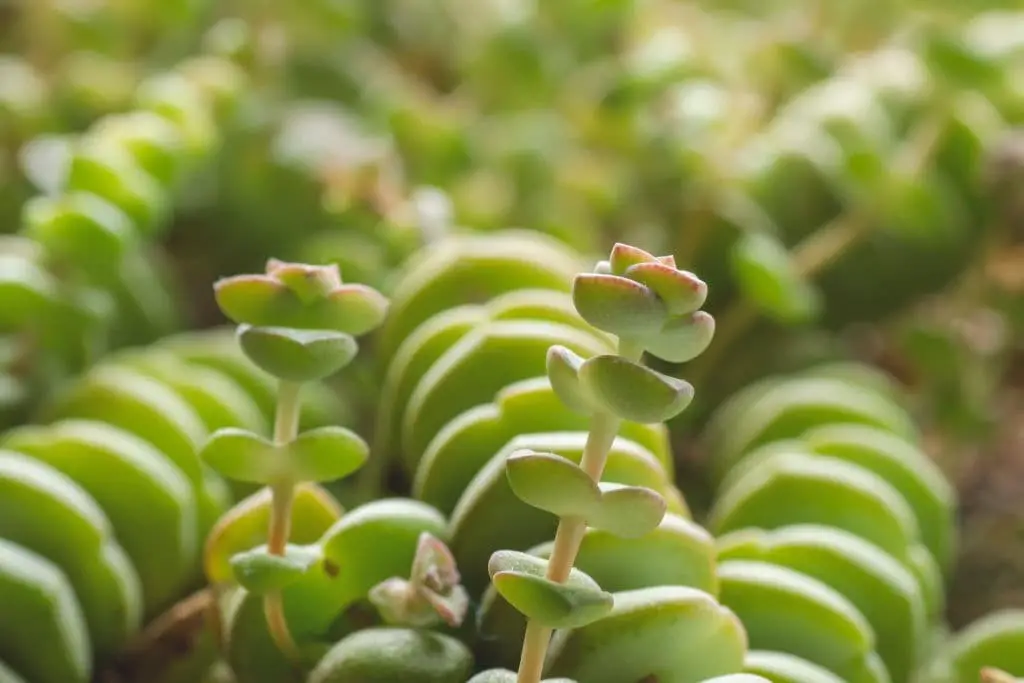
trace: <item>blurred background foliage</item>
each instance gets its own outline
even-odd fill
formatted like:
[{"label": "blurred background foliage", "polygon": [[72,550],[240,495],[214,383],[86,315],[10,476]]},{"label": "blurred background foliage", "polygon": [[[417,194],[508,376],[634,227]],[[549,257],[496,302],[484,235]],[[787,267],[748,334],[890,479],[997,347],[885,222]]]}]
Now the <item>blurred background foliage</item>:
[{"label": "blurred background foliage", "polygon": [[[0,0],[0,233],[19,234],[26,201],[53,192],[63,164],[60,141],[132,106],[147,77],[204,59],[227,60],[247,78],[221,125],[217,147],[175,192],[172,220],[135,274],[123,274],[115,322],[100,352],[221,321],[209,291],[216,276],[260,270],[267,256],[339,263],[346,279],[388,289],[389,274],[411,251],[448,231],[525,227],[550,234],[589,254],[603,253],[619,238],[658,253],[669,253],[708,282],[719,334],[709,352],[679,372],[697,386],[698,404],[673,426],[685,489],[701,501],[701,455],[690,438],[718,400],[760,376],[829,359],[861,359],[880,365],[912,390],[938,460],[960,485],[965,527],[963,555],[950,609],[954,625],[1008,603],[1024,605],[1024,365],[1021,354],[1024,302],[1024,5],[1008,0],[729,1],[619,0],[308,0],[302,2],[182,0]],[[34,371],[18,329],[0,334],[0,380],[12,387]],[[83,356],[8,400],[10,421],[30,412],[54,384],[90,362]],[[370,419],[375,389],[356,375],[344,389]]]}]

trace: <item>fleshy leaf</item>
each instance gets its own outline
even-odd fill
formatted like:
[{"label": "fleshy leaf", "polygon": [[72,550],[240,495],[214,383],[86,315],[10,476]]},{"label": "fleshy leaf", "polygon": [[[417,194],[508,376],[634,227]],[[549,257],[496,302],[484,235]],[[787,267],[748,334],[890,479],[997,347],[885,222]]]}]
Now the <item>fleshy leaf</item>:
[{"label": "fleshy leaf", "polygon": [[235,555],[230,561],[235,577],[239,584],[252,593],[259,594],[282,589],[298,581],[314,568],[321,559],[320,549],[315,545],[307,546],[288,545],[284,555],[274,555],[269,553],[266,547],[257,548]]},{"label": "fleshy leaf", "polygon": [[1013,673],[1024,672],[1024,609],[1005,607],[991,612],[968,624],[951,639],[949,661],[953,681],[957,683],[976,683],[984,667],[995,667]]},{"label": "fleshy leaf", "polygon": [[614,275],[580,274],[573,281],[573,298],[574,304],[581,317],[596,328],[626,338],[645,338],[659,331],[667,318],[666,306],[651,289],[635,281]]},{"label": "fleshy leaf", "polygon": [[746,672],[766,677],[779,683],[844,683],[843,679],[827,669],[819,665],[797,656],[782,652],[759,650],[752,650],[747,653],[744,668]]},{"label": "fleshy leaf", "polygon": [[238,428],[229,427],[217,430],[200,449],[200,458],[216,471],[230,479],[251,483],[266,484],[283,475],[287,475],[287,464],[284,457],[270,441],[260,436]]},{"label": "fleshy leaf", "polygon": [[[34,261],[16,254],[0,254],[0,296],[5,304],[0,313],[0,324],[9,329],[19,329],[26,321],[45,316],[52,306],[56,306],[59,301],[59,293],[58,284],[53,277]],[[0,246],[5,246],[0,240]]]},{"label": "fleshy leaf", "polygon": [[95,138],[83,139],[73,147],[68,171],[67,185],[69,189],[92,193],[118,206],[130,216],[136,229],[143,234],[154,235],[162,224],[162,219],[167,208],[165,194],[156,180],[139,166],[127,150],[115,144]]},{"label": "fleshy leaf", "polygon": [[272,259],[268,264],[268,273],[239,275],[221,279],[214,286],[218,306],[227,317],[236,323],[265,327],[281,327],[330,330],[360,336],[380,325],[388,309],[388,300],[373,288],[359,284],[340,284],[335,281],[335,273],[328,267],[284,263]]},{"label": "fleshy leaf", "polygon": [[741,619],[747,632],[750,648],[786,652],[805,658],[830,670],[846,680],[857,680],[852,674],[865,670],[867,657],[875,650],[875,635],[863,616],[847,599],[830,586],[799,572],[766,562],[739,560],[729,560],[718,565],[721,584],[720,601]]},{"label": "fleshy leaf", "polygon": [[183,140],[179,129],[164,118],[147,111],[137,111],[127,114],[109,115],[98,121],[93,129],[93,133],[111,140],[125,147],[141,167],[165,186],[172,185],[179,169],[183,150]]},{"label": "fleshy leaf", "polygon": [[556,632],[551,642],[546,671],[550,676],[565,676],[589,683],[621,683],[625,681],[641,682],[646,677],[664,683],[689,683],[742,670],[743,658],[747,648],[743,627],[736,616],[705,592],[684,586],[658,586],[614,593],[614,610],[603,618],[581,628]]},{"label": "fleshy leaf", "polygon": [[331,646],[306,679],[308,683],[350,683],[356,681],[363,683],[460,683],[469,677],[473,669],[473,655],[462,642],[450,636],[423,630],[399,628],[368,628],[350,634]]},{"label": "fleshy leaf", "polygon": [[419,538],[409,580],[397,577],[392,577],[373,587],[368,597],[388,623],[407,626],[426,627],[435,625],[442,620],[452,627],[458,627],[462,622],[469,607],[469,596],[460,584],[461,578],[453,556],[445,543],[428,532],[422,532]]},{"label": "fleshy leaf", "polygon": [[588,392],[592,399],[606,410],[623,419],[643,423],[655,423],[667,421],[684,410],[693,399],[694,389],[689,383],[663,374],[622,357],[614,355],[599,355],[586,360],[579,369],[580,386]]},{"label": "fleshy leaf", "polygon": [[639,538],[656,529],[666,513],[667,503],[659,493],[647,487],[622,485],[602,482],[600,485],[601,493],[600,505],[595,506],[587,517],[588,525],[624,538]]},{"label": "fleshy leaf", "polygon": [[610,266],[610,270],[611,274],[619,276],[625,276],[628,269],[636,265],[646,263],[656,263],[657,259],[654,255],[637,247],[622,243],[616,243],[612,248],[608,262]]},{"label": "fleshy leaf", "polygon": [[681,363],[689,361],[703,353],[712,342],[716,327],[714,318],[705,311],[697,311],[692,314],[671,318],[658,333],[643,339],[645,349],[654,356],[671,363]]},{"label": "fleshy leaf", "polygon": [[614,604],[612,595],[604,591],[587,575],[574,569],[565,583],[557,583],[545,577],[548,561],[516,551],[498,551],[492,555],[488,568],[495,588],[510,604],[526,616],[550,628],[577,628],[593,622],[607,614]]},{"label": "fleshy leaf", "polygon": [[297,480],[325,482],[344,478],[361,468],[369,456],[369,447],[359,435],[348,429],[338,426],[324,426],[301,434],[287,446],[291,471]]},{"label": "fleshy leaf", "polygon": [[297,329],[282,327],[255,327],[244,325],[239,328],[239,341],[246,356],[262,369],[278,378],[295,382],[305,382],[323,379],[335,373],[352,361],[358,351],[358,345],[352,336],[343,332],[328,330]]},{"label": "fleshy leaf", "polygon": [[83,192],[71,192],[57,198],[43,195],[26,202],[23,212],[24,234],[39,242],[50,254],[84,268],[90,275],[110,278],[119,270],[124,251],[137,240],[136,232],[128,216],[116,206],[92,194]]},{"label": "fleshy leaf", "polygon": [[[204,572],[209,583],[223,583],[233,579],[229,561],[232,555],[258,546],[265,542],[270,513],[271,497],[269,488],[263,488],[239,502],[220,518],[207,537],[204,552]],[[292,509],[291,541],[297,544],[313,543],[336,521],[341,517],[342,511],[337,502],[320,485],[305,483],[296,487]]]},{"label": "fleshy leaf", "polygon": [[562,517],[573,516],[588,517],[600,500],[600,492],[594,481],[573,462],[557,454],[523,451],[509,455],[506,463],[506,474],[511,488],[515,495],[529,505]]},{"label": "fleshy leaf", "polygon": [[342,285],[340,268],[335,264],[321,266],[299,263],[287,262],[272,258],[267,261],[266,270],[267,275],[277,280],[286,286],[299,300],[302,304],[307,305],[322,300],[334,289]]},{"label": "fleshy leaf", "polygon": [[215,298],[220,309],[227,318],[238,324],[263,324],[274,317],[276,310],[289,295],[286,286],[276,279],[265,274],[245,274],[220,279],[214,285]]},{"label": "fleshy leaf", "polygon": [[681,315],[694,312],[702,306],[707,298],[708,290],[707,284],[690,271],[683,271],[659,262],[652,262],[633,265],[625,272],[624,276],[647,286],[657,294],[665,304],[670,315]]},{"label": "fleshy leaf", "polygon": [[785,246],[775,238],[763,233],[746,233],[734,246],[731,255],[732,269],[741,292],[761,312],[782,323],[800,323],[813,319],[820,311],[822,303],[819,293],[799,275]]},{"label": "fleshy leaf", "polygon": [[328,296],[325,306],[329,308],[344,331],[355,336],[363,335],[378,327],[384,321],[390,303],[382,294],[370,287],[359,284],[345,284],[331,292]]},{"label": "fleshy leaf", "polygon": [[592,411],[592,406],[588,400],[586,393],[579,386],[578,371],[584,359],[569,349],[561,345],[553,345],[549,350],[547,356],[547,375],[551,385],[559,399],[566,407],[575,412],[587,414]]}]

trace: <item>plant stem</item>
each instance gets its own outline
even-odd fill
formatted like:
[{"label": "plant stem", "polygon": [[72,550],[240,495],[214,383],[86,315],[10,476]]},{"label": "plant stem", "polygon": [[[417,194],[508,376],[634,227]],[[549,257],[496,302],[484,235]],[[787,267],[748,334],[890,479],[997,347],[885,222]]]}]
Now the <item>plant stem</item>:
[{"label": "plant stem", "polygon": [[[559,522],[545,577],[557,583],[564,583],[569,577],[586,530],[586,519],[579,517],[562,517]],[[581,459],[580,466],[596,483],[600,481],[608,456],[622,421],[611,413],[597,412],[592,417],[591,426]],[[543,668],[552,630],[531,619],[527,625],[516,683],[540,683]],[[619,355],[634,361],[639,360],[643,352],[642,347],[619,341]]]},{"label": "plant stem", "polygon": [[[290,535],[292,503],[294,498],[294,483],[288,479],[271,484],[271,508],[267,547],[270,555],[284,556]],[[298,432],[301,405],[300,401],[301,383],[280,381],[273,438],[275,445],[282,446],[294,440]],[[285,615],[281,591],[271,591],[264,596],[264,609],[270,635],[280,650],[294,662],[299,662],[300,652],[290,632]]]}]

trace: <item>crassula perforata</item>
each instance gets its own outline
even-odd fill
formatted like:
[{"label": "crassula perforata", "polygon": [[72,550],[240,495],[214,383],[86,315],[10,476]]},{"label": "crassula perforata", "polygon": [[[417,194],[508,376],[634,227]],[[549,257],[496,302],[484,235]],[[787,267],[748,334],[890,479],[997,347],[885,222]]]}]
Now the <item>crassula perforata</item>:
[{"label": "crassula perforata", "polygon": [[296,663],[302,656],[288,628],[279,590],[308,570],[317,557],[288,548],[295,488],[298,483],[332,481],[346,477],[362,466],[368,455],[368,446],[357,434],[339,426],[325,426],[299,434],[300,392],[304,383],[325,379],[351,362],[358,350],[355,336],[369,332],[383,321],[388,305],[384,296],[366,286],[342,284],[338,266],[317,266],[269,260],[264,275],[245,275],[222,279],[214,285],[218,304],[227,316],[239,325],[237,333],[242,352],[258,367],[280,380],[278,402],[272,439],[237,428],[223,428],[214,433],[201,449],[201,458],[215,470],[232,479],[268,486],[271,493],[269,526],[266,548],[236,555],[231,562],[240,585],[262,595],[273,641]]},{"label": "crassula perforata", "polygon": [[[568,274],[562,248],[521,233],[496,238],[488,267],[424,260],[409,265],[394,285],[395,308],[365,286],[345,284],[336,267],[270,261],[264,274],[224,278],[214,293],[238,328],[186,335],[111,357],[54,406],[55,424],[18,430],[6,437],[0,472],[4,492],[30,490],[37,500],[68,500],[72,494],[54,482],[31,488],[33,461],[66,477],[103,507],[149,590],[173,597],[195,573],[172,576],[166,566],[202,566],[207,607],[216,606],[215,639],[236,683],[497,682],[602,683],[734,681],[905,681],[917,670],[941,611],[941,586],[954,542],[951,491],[920,450],[915,425],[884,378],[855,365],[825,365],[758,384],[723,405],[703,434],[718,492],[705,528],[695,522],[677,487],[665,424],[691,404],[693,387],[643,363],[643,356],[695,359],[712,341],[714,322],[699,309],[707,292],[700,279],[663,258],[620,244],[591,273]],[[355,356],[355,339],[378,328],[382,339],[408,329],[382,370],[381,402],[395,431],[373,449],[339,423],[350,419],[342,405],[324,403],[320,379],[344,369]],[[1018,634],[1010,619],[964,635],[933,670],[961,681],[978,661],[1013,662],[1003,656]],[[370,457],[383,459],[374,466],[409,474],[409,493],[343,506],[331,482],[357,472]],[[73,453],[85,450],[108,471],[128,477],[135,452],[178,469],[164,480],[133,473],[139,519],[115,504],[118,488],[74,466]],[[502,281],[474,289],[441,285],[523,271],[527,261],[534,270],[521,289]],[[281,553],[271,552],[271,531],[280,537],[285,499],[289,529]],[[55,520],[90,514],[84,505],[54,509]],[[466,249],[455,236],[436,246],[436,255]],[[115,625],[94,616],[85,631],[100,634]],[[616,303],[635,296],[645,300],[643,311]],[[175,542],[153,543],[143,524]],[[409,300],[435,310],[426,318]]]}]

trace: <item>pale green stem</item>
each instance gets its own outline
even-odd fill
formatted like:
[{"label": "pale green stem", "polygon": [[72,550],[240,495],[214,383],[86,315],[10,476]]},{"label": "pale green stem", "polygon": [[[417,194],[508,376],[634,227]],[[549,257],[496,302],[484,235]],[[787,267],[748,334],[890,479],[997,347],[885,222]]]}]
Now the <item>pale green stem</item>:
[{"label": "pale green stem", "polygon": [[[271,485],[271,508],[267,547],[270,555],[284,556],[290,535],[292,503],[294,498],[294,483],[288,479]],[[280,382],[273,438],[276,445],[284,445],[294,440],[298,433],[301,404],[300,400],[301,384],[287,381]],[[285,616],[282,596],[279,591],[271,591],[264,596],[264,610],[270,634],[281,651],[293,661],[298,662],[300,655],[299,650],[289,630]]]},{"label": "pale green stem", "polygon": [[[563,584],[568,578],[572,569],[586,530],[586,519],[579,517],[562,517],[558,525],[546,573],[548,580]],[[599,412],[592,416],[591,426],[579,466],[596,482],[600,482],[608,456],[622,421],[614,414]],[[552,630],[531,619],[527,625],[516,683],[539,683],[543,674],[543,669]],[[618,354],[631,360],[639,360],[643,352],[642,347],[620,341]]]}]

